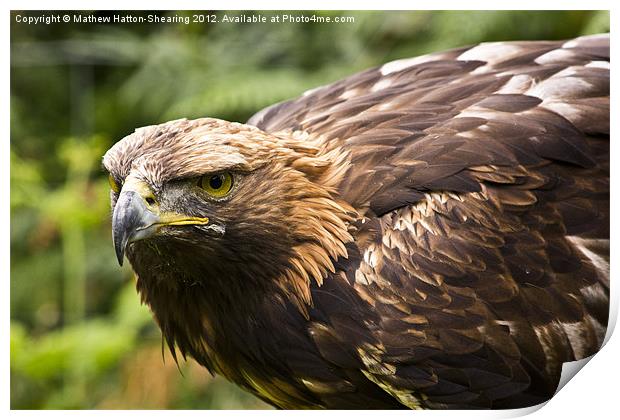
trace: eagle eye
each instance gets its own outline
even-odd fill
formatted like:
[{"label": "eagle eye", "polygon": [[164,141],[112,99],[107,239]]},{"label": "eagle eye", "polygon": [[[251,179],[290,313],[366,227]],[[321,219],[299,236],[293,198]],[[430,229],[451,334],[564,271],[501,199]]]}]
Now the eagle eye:
[{"label": "eagle eye", "polygon": [[206,175],[205,175],[200,178],[199,177],[198,186],[207,192],[211,196],[215,198],[221,198],[226,196],[231,190],[233,186],[233,179],[232,174],[228,172]]},{"label": "eagle eye", "polygon": [[118,183],[114,177],[113,178],[112,174],[109,174],[108,179],[110,187],[114,193],[118,194],[119,193],[120,193],[122,185]]}]

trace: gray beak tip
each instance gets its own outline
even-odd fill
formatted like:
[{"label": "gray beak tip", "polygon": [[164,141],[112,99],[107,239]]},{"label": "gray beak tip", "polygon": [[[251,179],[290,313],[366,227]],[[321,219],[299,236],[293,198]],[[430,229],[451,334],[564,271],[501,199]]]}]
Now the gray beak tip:
[{"label": "gray beak tip", "polygon": [[124,252],[122,249],[118,248],[116,250],[116,255],[119,266],[123,267],[124,257]]},{"label": "gray beak tip", "polygon": [[128,241],[127,240],[126,235],[122,234],[120,235],[115,231],[113,237],[113,241],[116,257],[118,262],[120,266],[123,266],[125,249],[126,245]]}]

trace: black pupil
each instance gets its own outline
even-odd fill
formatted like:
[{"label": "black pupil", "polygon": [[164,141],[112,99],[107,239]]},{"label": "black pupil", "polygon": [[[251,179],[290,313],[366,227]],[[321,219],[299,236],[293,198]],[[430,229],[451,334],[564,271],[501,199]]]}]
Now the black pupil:
[{"label": "black pupil", "polygon": [[216,175],[211,177],[209,181],[209,185],[211,188],[216,190],[221,188],[224,182],[224,175]]}]

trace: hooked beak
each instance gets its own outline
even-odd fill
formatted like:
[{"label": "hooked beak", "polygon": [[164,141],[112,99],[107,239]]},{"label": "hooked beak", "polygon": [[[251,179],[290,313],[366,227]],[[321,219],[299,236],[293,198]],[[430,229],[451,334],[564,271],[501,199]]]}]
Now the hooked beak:
[{"label": "hooked beak", "polygon": [[209,218],[191,217],[171,212],[160,212],[158,207],[147,204],[146,198],[153,194],[142,185],[138,188],[131,188],[131,185],[125,185],[119,196],[114,209],[112,220],[112,230],[114,246],[118,262],[122,266],[126,247],[132,242],[151,237],[156,234],[160,227],[174,225],[207,225]]},{"label": "hooked beak", "polygon": [[159,219],[157,215],[152,212],[147,208],[145,200],[135,191],[122,191],[115,206],[112,221],[113,241],[118,262],[122,266],[126,246],[131,242],[150,236],[154,233],[153,228],[157,223]]}]

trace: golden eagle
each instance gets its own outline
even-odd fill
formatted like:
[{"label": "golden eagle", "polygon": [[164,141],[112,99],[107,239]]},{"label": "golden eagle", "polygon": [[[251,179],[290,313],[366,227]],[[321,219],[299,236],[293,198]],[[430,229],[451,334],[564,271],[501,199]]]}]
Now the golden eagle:
[{"label": "golden eagle", "polygon": [[260,111],[245,124],[212,119],[178,120],[138,129],[108,150],[102,163],[110,173],[113,239],[120,264],[125,254],[137,274],[137,290],[152,312],[175,359],[177,351],[279,408],[517,408],[549,400],[556,388],[563,363],[588,356],[600,349],[607,325],[609,284],[609,35],[597,35],[561,42],[506,42],[490,43],[392,62],[357,74]]}]

